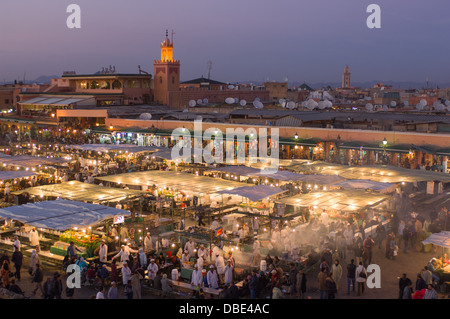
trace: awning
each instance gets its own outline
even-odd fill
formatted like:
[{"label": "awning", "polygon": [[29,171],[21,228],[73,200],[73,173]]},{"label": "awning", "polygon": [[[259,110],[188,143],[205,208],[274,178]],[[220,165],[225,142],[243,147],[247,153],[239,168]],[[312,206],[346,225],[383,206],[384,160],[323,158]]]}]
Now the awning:
[{"label": "awning", "polygon": [[239,165],[233,166],[234,165],[231,166],[221,167],[210,169],[207,171],[217,172],[221,172],[233,174],[241,176],[257,176],[257,174],[261,172],[259,169],[254,168],[246,166],[237,166]]},{"label": "awning", "polygon": [[154,152],[160,150],[166,149],[165,147],[149,146],[142,146],[126,144],[86,144],[82,145],[69,145],[65,147],[68,149],[76,149],[84,151],[104,152],[115,151],[119,151],[132,153],[147,152]]},{"label": "awning", "polygon": [[270,178],[278,180],[288,181],[300,181],[308,183],[312,183],[322,185],[331,185],[339,182],[345,180],[345,178],[335,175],[330,175],[308,174],[298,174],[293,172],[283,171],[279,171],[276,173],[270,174],[260,173],[256,176]]},{"label": "awning", "polygon": [[346,180],[335,184],[332,186],[341,187],[345,189],[360,189],[373,190],[378,191],[382,193],[387,193],[394,192],[395,190],[396,184],[390,183],[385,183],[368,180]]},{"label": "awning", "polygon": [[12,156],[8,155],[4,156],[2,155],[0,158],[0,163],[2,164],[15,166],[20,167],[36,167],[40,165],[64,165],[71,161],[71,160],[61,157],[50,157],[36,156],[24,155]]},{"label": "awning", "polygon": [[38,174],[32,172],[26,171],[0,171],[0,180],[2,181],[28,177],[38,175]]},{"label": "awning", "polygon": [[312,207],[316,206],[322,209],[332,209],[346,211],[357,211],[372,206],[389,198],[390,196],[378,193],[374,193],[358,190],[346,190],[342,191],[321,191],[297,195],[281,199],[276,201],[277,203],[281,203],[298,207]]},{"label": "awning", "polygon": [[76,227],[86,227],[90,226],[117,215],[124,215],[128,216],[131,212],[106,206],[66,200],[57,200],[53,201],[46,201],[4,208],[0,210],[1,217],[19,221],[23,223],[36,227],[64,231]]},{"label": "awning", "polygon": [[426,240],[422,241],[423,244],[431,244],[439,246],[446,248],[450,248],[450,231],[442,231],[439,233],[435,233],[430,235]]},{"label": "awning", "polygon": [[129,173],[98,177],[97,180],[116,183],[123,185],[132,185],[152,187],[154,185],[160,188],[168,188],[190,194],[213,194],[223,190],[232,189],[240,186],[243,184],[241,183],[222,179],[203,176],[197,176],[189,173],[168,171],[151,170],[149,171],[145,171]]},{"label": "awning", "polygon": [[14,195],[18,195],[23,193],[27,193],[33,196],[46,197],[58,197],[72,200],[90,202],[116,202],[130,198],[138,197],[144,195],[144,192],[137,190],[103,187],[95,184],[91,184],[74,181],[70,181],[64,183],[39,186],[33,187],[11,193]]},{"label": "awning", "polygon": [[216,192],[220,194],[225,194],[241,196],[247,198],[251,201],[255,202],[263,199],[269,197],[275,196],[284,193],[286,191],[278,187],[274,187],[265,185],[258,185],[254,186],[248,186],[240,187],[229,190],[225,190]]}]

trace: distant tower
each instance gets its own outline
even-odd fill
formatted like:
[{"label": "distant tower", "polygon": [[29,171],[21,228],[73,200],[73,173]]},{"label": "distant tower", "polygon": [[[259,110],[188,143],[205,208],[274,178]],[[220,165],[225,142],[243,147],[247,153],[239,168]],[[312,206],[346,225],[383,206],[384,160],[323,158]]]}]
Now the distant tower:
[{"label": "distant tower", "polygon": [[173,38],[172,41],[168,38],[168,32],[166,29],[166,36],[161,45],[161,60],[154,60],[154,98],[155,102],[165,105],[169,105],[170,99],[170,92],[179,91],[180,73],[180,60],[173,60]]},{"label": "distant tower", "polygon": [[349,69],[348,65],[347,65],[344,70],[344,72],[342,78],[342,88],[348,88],[350,87],[350,83],[351,73],[350,74]]}]

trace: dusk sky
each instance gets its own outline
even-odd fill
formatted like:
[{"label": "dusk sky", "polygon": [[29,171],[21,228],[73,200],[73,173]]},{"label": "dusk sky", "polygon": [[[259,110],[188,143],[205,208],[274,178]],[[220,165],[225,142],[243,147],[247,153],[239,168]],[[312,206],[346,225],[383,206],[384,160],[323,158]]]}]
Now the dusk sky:
[{"label": "dusk sky", "polygon": [[[25,71],[28,81],[43,75],[61,75],[63,71],[75,71],[79,74],[89,74],[113,64],[119,73],[136,73],[138,64],[153,75],[153,60],[160,57],[159,44],[164,39],[166,29],[174,30],[174,58],[181,60],[181,81],[207,75],[207,61],[212,60],[211,78],[219,81],[232,82],[276,80],[281,81],[288,77],[289,81],[324,82],[340,82],[344,66],[349,64],[353,82],[376,80],[385,81],[407,81],[424,82],[427,77],[433,82],[450,82],[450,20],[449,16],[450,0],[283,0],[273,1],[263,0],[174,0],[156,1],[134,0],[123,1],[109,0],[2,0],[0,14],[0,81],[22,79]],[[66,8],[71,2],[81,6],[81,29],[68,29]],[[381,6],[381,29],[368,29],[366,8],[371,2]]]}]

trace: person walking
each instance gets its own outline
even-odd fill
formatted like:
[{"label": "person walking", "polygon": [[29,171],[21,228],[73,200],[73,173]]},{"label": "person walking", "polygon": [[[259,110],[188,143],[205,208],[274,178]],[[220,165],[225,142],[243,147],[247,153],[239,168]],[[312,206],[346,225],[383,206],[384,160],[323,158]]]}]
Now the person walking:
[{"label": "person walking", "polygon": [[415,289],[417,291],[422,290],[427,288],[427,285],[422,277],[421,273],[417,274],[416,284]]},{"label": "person walking", "polygon": [[61,296],[63,288],[61,279],[61,275],[57,272],[55,272],[52,281],[51,286],[52,290],[52,294],[53,298],[57,299],[61,299]]},{"label": "person walking", "polygon": [[258,285],[258,278],[256,274],[255,270],[252,270],[249,282],[250,295],[250,299],[256,299],[257,295]]},{"label": "person walking", "polygon": [[318,275],[318,280],[320,295],[320,299],[327,299],[327,288],[326,284],[327,274],[327,268],[323,268]]},{"label": "person walking", "polygon": [[332,277],[334,281],[336,286],[336,290],[338,291],[340,286],[340,282],[342,277],[343,271],[342,267],[339,263],[339,261],[337,258],[331,268]]},{"label": "person walking", "polygon": [[370,265],[372,261],[373,253],[373,247],[375,244],[375,243],[372,238],[372,235],[369,235],[364,241],[363,247],[366,249],[367,249],[368,255],[368,261],[367,265]]},{"label": "person walking", "polygon": [[36,294],[37,290],[40,290],[42,294],[43,298],[46,294],[43,289],[42,285],[43,279],[43,272],[41,268],[40,269],[40,264],[36,264],[35,267],[34,271],[32,275],[33,275],[32,284],[33,282],[35,287],[32,292],[33,296]]},{"label": "person walking", "polygon": [[404,290],[402,295],[402,299],[412,299],[412,283],[408,283],[410,284],[405,287],[404,286]]},{"label": "person walking", "polygon": [[365,267],[364,267],[362,262],[360,262],[359,265],[356,270],[356,281],[358,285],[358,296],[360,296],[364,294],[366,279],[367,281],[367,273]]},{"label": "person walking", "polygon": [[38,255],[36,250],[32,250],[32,254],[30,258],[29,267],[29,272],[30,276],[31,274],[32,276],[36,269],[37,264],[38,265],[40,265],[41,262],[40,259],[39,255]]},{"label": "person walking", "polygon": [[141,284],[141,280],[143,279],[142,275],[138,272],[135,272],[132,277],[131,280],[132,287],[133,291],[133,299],[142,299],[141,290],[142,292]]},{"label": "person walking", "polygon": [[350,295],[350,288],[352,285],[352,291],[355,292],[356,271],[356,266],[354,263],[354,259],[351,259],[350,264],[347,265],[347,295]]},{"label": "person walking", "polygon": [[403,294],[405,287],[407,287],[412,284],[411,280],[408,278],[407,277],[406,273],[403,273],[401,278],[399,278],[399,295],[398,299],[403,299]]},{"label": "person walking", "polygon": [[336,283],[333,279],[333,274],[334,273],[330,272],[326,279],[326,283],[327,299],[335,299],[335,295],[337,292],[337,288]]},{"label": "person walking", "polygon": [[117,284],[115,281],[112,281],[111,284],[111,286],[107,294],[107,298],[110,299],[119,299]]},{"label": "person walking", "polygon": [[296,276],[296,288],[297,294],[299,299],[303,299],[305,298],[306,288],[306,282],[307,280],[303,270],[301,268],[298,272],[298,273]]},{"label": "person walking", "polygon": [[15,270],[14,277],[17,278],[18,281],[20,281],[21,277],[20,273],[23,261],[23,256],[22,252],[18,249],[16,249],[12,255],[11,261],[14,263]]}]

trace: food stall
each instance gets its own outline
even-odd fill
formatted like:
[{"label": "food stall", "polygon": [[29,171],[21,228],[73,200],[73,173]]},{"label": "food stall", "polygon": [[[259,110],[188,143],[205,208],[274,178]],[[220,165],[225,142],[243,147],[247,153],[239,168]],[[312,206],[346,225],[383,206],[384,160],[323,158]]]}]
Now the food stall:
[{"label": "food stall", "polygon": [[[24,245],[22,250],[25,255],[31,255],[32,248],[26,240],[32,228],[38,231],[40,248],[39,254],[41,258],[57,264],[62,262],[67,250],[69,244],[72,240],[81,251],[81,256],[92,257],[95,249],[99,244],[101,239],[107,238],[108,234],[104,224],[106,220],[114,218],[114,216],[128,216],[130,212],[106,206],[74,201],[60,199],[60,200],[37,202],[0,209],[0,217],[7,219],[14,220],[21,224],[13,235],[19,236]],[[9,240],[12,245],[11,236],[2,240]]]}]

